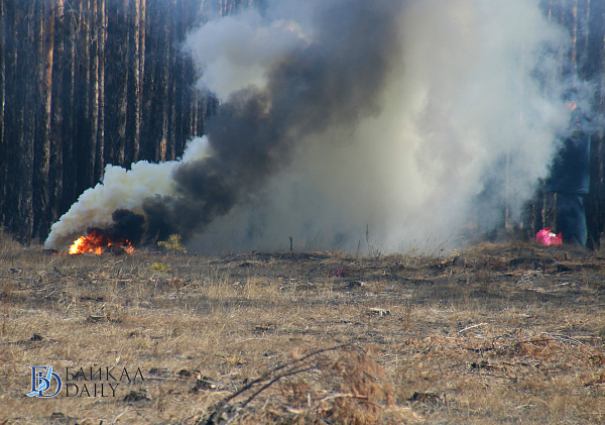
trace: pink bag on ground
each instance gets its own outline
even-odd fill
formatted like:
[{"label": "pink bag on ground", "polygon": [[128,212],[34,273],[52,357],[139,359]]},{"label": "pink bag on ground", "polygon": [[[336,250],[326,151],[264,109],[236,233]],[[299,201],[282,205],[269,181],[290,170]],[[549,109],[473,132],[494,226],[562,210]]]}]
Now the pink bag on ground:
[{"label": "pink bag on ground", "polygon": [[537,232],[536,236],[536,240],[540,245],[547,246],[561,246],[563,243],[563,237],[562,233],[555,234],[549,226]]}]

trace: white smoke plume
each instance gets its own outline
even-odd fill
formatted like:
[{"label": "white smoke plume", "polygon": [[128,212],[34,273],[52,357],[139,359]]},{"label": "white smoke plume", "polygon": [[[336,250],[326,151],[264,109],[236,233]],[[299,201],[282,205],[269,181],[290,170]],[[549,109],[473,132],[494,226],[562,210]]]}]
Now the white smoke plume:
[{"label": "white smoke plume", "polygon": [[486,226],[495,225],[504,203],[518,216],[522,203],[531,196],[539,178],[546,176],[558,135],[567,125],[568,115],[561,101],[560,52],[566,49],[569,37],[561,28],[546,19],[537,0],[447,0],[376,0],[284,0],[268,2],[262,13],[251,9],[235,16],[214,18],[190,33],[185,46],[194,59],[201,76],[197,85],[215,93],[222,103],[218,116],[209,124],[208,147],[198,151],[203,158],[163,164],[136,163],[130,171],[108,166],[103,183],[85,192],[52,229],[45,246],[55,248],[87,227],[109,225],[113,209],[124,208],[143,213],[155,223],[159,216],[166,231],[197,231],[191,246],[205,252],[253,249],[271,250],[285,248],[291,235],[298,249],[356,249],[369,235],[371,245],[385,251],[449,247],[464,244],[464,230],[479,219]]},{"label": "white smoke plume", "polygon": [[267,71],[282,57],[290,52],[297,46],[305,42],[305,35],[298,22],[279,19],[267,22],[256,9],[249,9],[236,16],[226,16],[207,23],[186,41],[186,47],[195,62],[201,65],[201,76],[197,83],[199,88],[208,90],[221,101],[227,100],[230,95],[249,86],[265,88]]},{"label": "white smoke plume", "polygon": [[45,249],[57,249],[71,241],[75,235],[81,235],[89,228],[94,227],[103,228],[111,225],[113,212],[120,209],[126,209],[138,214],[143,213],[142,207],[145,199],[151,196],[165,196],[173,194],[175,190],[172,174],[175,168],[180,164],[200,160],[207,156],[209,150],[206,138],[195,138],[188,143],[182,158],[177,161],[169,161],[161,163],[151,163],[147,161],[140,161],[132,164],[130,170],[115,165],[106,165],[103,180],[94,187],[83,192],[72,206],[57,222],[52,225],[50,233],[44,244]]},{"label": "white smoke plume", "polygon": [[[546,19],[537,2],[532,0],[493,1],[489,0],[408,1],[400,18],[402,48],[381,94],[381,112],[377,115],[363,120],[354,130],[335,128],[301,141],[293,164],[274,177],[253,202],[239,206],[228,215],[215,221],[195,242],[202,251],[249,249],[286,249],[292,235],[297,247],[303,249],[339,248],[350,250],[366,246],[366,229],[372,245],[384,251],[415,249],[434,252],[436,248],[459,246],[465,239],[463,232],[468,225],[479,221],[486,228],[498,224],[505,203],[517,219],[522,205],[533,193],[539,178],[545,177],[556,146],[556,136],[567,124],[567,114],[561,103],[560,59],[568,41],[565,31]],[[206,30],[202,28],[188,40],[193,51]]]}]

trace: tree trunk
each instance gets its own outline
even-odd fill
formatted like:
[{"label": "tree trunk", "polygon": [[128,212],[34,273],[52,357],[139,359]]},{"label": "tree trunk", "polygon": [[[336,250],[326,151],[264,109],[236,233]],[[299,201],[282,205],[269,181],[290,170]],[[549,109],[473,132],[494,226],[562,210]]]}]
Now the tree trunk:
[{"label": "tree trunk", "polygon": [[6,38],[5,33],[6,29],[5,16],[5,7],[4,0],[0,0],[0,181],[5,183],[0,183],[0,228],[4,224],[5,220],[6,179],[7,178],[6,169],[6,159],[5,124],[5,102],[6,94],[5,74],[6,49]]},{"label": "tree trunk", "polygon": [[135,0],[134,48],[135,52],[134,57],[134,133],[131,141],[130,158],[131,161],[137,161],[139,157],[140,147],[142,112],[145,60],[145,33],[146,0]]},{"label": "tree trunk", "polygon": [[55,59],[53,63],[53,76],[54,80],[52,92],[51,129],[51,134],[50,146],[51,151],[50,160],[50,167],[47,185],[49,189],[49,210],[40,223],[41,224],[38,235],[42,239],[45,237],[51,222],[58,218],[63,189],[62,185],[63,179],[63,138],[63,120],[64,116],[63,105],[63,78],[65,59],[64,55],[65,49],[65,29],[64,0],[57,0],[55,8],[55,40],[54,44],[55,50]]},{"label": "tree trunk", "polygon": [[[162,114],[161,138],[156,156],[156,160],[165,161],[173,150],[173,142],[169,137],[170,113],[170,106],[168,102],[170,98],[171,80],[172,48],[172,20],[169,18],[164,26],[164,39],[163,41],[164,47],[163,65],[161,71],[161,75],[160,92],[162,109],[161,116]],[[171,0],[168,9],[168,15],[174,9],[174,5]]]},{"label": "tree trunk", "polygon": [[[38,44],[38,54],[40,58],[44,57],[46,61],[40,61],[40,84],[39,93],[43,94],[43,108],[41,122],[41,132],[36,132],[34,158],[34,173],[33,181],[34,189],[33,200],[36,213],[34,224],[35,233],[41,235],[47,224],[47,217],[49,210],[49,182],[52,129],[52,111],[54,87],[53,80],[55,49],[55,20],[57,9],[54,5],[43,2],[41,15],[38,24],[39,31]],[[49,23],[45,31],[45,22]]]},{"label": "tree trunk", "polygon": [[79,50],[80,56],[77,81],[79,81],[78,88],[78,95],[76,99],[76,109],[79,113],[76,122],[76,139],[74,142],[76,147],[77,165],[77,188],[76,192],[80,193],[91,185],[93,181],[94,165],[90,166],[91,147],[90,124],[90,109],[91,111],[90,91],[91,69],[90,64],[91,42],[91,29],[89,18],[91,11],[91,0],[82,0],[80,4],[79,13],[79,28],[82,33],[79,44]]},{"label": "tree trunk", "polygon": [[[146,95],[143,102],[143,115],[150,118],[142,122],[141,159],[157,161],[157,148],[161,135],[161,113],[159,87],[161,83],[160,78],[161,44],[162,38],[161,34],[158,30],[157,22],[161,19],[163,2],[149,2],[146,33],[149,34],[147,42],[144,87]],[[153,32],[152,28],[156,28]]]},{"label": "tree trunk", "polygon": [[26,47],[36,45],[35,21],[41,16],[36,16],[40,8],[35,2],[27,3],[26,15],[17,25],[23,26],[23,32],[16,37],[19,42],[19,49],[22,53],[21,60],[16,63],[16,86],[20,89],[16,92],[21,94],[22,99],[18,104],[17,127],[18,135],[16,139],[19,155],[14,157],[18,162],[16,173],[9,177],[18,181],[15,185],[18,189],[17,194],[16,212],[17,218],[14,229],[18,239],[24,243],[30,243],[33,232],[34,211],[33,204],[33,176],[34,154],[34,133],[36,117],[30,118],[30,111],[34,110],[36,103],[34,88],[35,84],[29,84],[30,81],[35,81],[36,73],[35,60],[36,56],[32,50]]},{"label": "tree trunk", "polygon": [[63,170],[62,174],[63,178],[62,185],[63,190],[59,209],[60,213],[66,211],[77,195],[76,190],[77,169],[76,164],[78,159],[75,154],[75,149],[74,144],[77,139],[77,135],[75,127],[76,106],[76,74],[77,70],[76,65],[76,36],[80,22],[77,17],[74,10],[70,10],[64,17],[65,23],[65,58],[66,66],[64,67],[63,84],[64,90],[63,101],[64,121],[62,138],[63,140]]},{"label": "tree trunk", "polygon": [[91,179],[87,185],[93,186],[100,176],[96,171],[97,160],[96,156],[98,147],[99,113],[99,106],[100,102],[99,91],[99,60],[100,38],[100,30],[97,25],[98,6],[99,0],[92,0],[92,6],[89,14],[87,18],[91,29],[91,34],[90,73],[91,77],[90,112],[90,132],[89,136],[90,144],[90,148],[89,155],[87,159],[88,165],[91,171]]},{"label": "tree trunk", "polygon": [[3,223],[10,231],[14,231],[13,221],[15,220],[14,214],[16,206],[15,187],[16,180],[12,177],[16,167],[16,161],[8,161],[8,158],[15,154],[16,148],[15,148],[16,126],[15,124],[17,104],[13,101],[15,91],[14,86],[17,82],[15,76],[15,70],[18,58],[15,45],[17,38],[18,26],[16,22],[16,13],[14,2],[4,2],[5,9],[4,24],[2,30],[5,41],[6,50],[4,67],[5,89],[5,103],[12,105],[11,108],[5,108],[4,115],[4,120],[3,135],[5,141],[12,140],[13,143],[4,142],[2,159],[4,163],[4,170],[3,189],[4,197],[2,201],[4,206]]},{"label": "tree trunk", "polygon": [[97,105],[98,115],[98,121],[96,137],[96,148],[95,177],[97,180],[102,176],[105,164],[104,157],[105,135],[105,50],[107,33],[106,10],[106,0],[98,0],[98,4],[96,18],[96,22],[98,42],[98,101]]},{"label": "tree trunk", "polygon": [[578,12],[579,0],[572,0],[571,11],[571,50],[570,55],[571,69],[572,75],[577,75],[578,65],[578,30],[579,25]]}]

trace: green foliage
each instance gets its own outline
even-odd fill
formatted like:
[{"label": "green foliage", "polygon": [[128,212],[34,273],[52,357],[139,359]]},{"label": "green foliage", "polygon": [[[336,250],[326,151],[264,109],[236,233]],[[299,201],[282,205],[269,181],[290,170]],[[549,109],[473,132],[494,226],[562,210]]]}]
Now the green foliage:
[{"label": "green foliage", "polygon": [[181,236],[177,234],[171,234],[167,240],[164,241],[160,241],[156,244],[162,249],[171,252],[186,253],[187,251],[183,245]]},{"label": "green foliage", "polygon": [[155,262],[150,265],[150,269],[157,272],[167,272],[171,270],[170,266],[168,264],[159,262]]}]

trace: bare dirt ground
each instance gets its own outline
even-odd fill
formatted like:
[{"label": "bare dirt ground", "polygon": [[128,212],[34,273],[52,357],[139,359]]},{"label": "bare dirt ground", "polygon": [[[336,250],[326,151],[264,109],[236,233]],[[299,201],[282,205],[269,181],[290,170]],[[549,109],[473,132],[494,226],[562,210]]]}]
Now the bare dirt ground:
[{"label": "bare dirt ground", "polygon": [[[360,258],[336,253],[244,254],[218,258],[139,251],[133,255],[73,256],[44,253],[40,248],[23,248],[3,238],[0,244],[0,424],[561,424],[605,424],[605,258],[596,254],[544,248],[525,244],[483,245],[439,258],[404,256],[376,256]],[[62,391],[52,399],[29,398],[32,365],[52,365],[63,381]],[[138,369],[143,379],[121,380],[112,395],[109,376],[66,375],[65,370],[92,369],[119,374],[125,367],[132,377]],[[104,396],[93,394],[93,385],[104,385]]]}]

